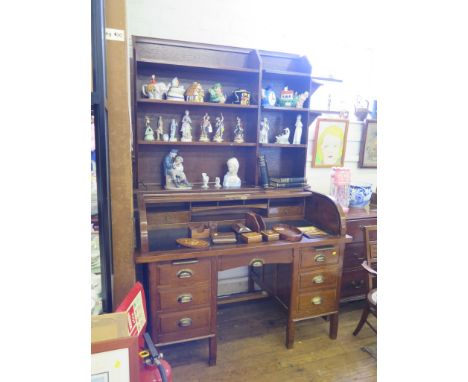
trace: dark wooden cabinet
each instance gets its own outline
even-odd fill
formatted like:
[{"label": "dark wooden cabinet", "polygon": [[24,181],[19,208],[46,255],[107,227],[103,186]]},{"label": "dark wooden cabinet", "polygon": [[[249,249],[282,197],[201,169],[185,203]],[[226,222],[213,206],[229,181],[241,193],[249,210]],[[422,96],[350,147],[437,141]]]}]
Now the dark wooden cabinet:
[{"label": "dark wooden cabinet", "polygon": [[346,216],[346,233],[353,237],[353,242],[346,244],[344,253],[343,268],[341,291],[341,302],[345,302],[366,299],[367,287],[366,281],[369,274],[360,266],[366,258],[362,226],[377,225],[377,209],[357,209],[351,208]]}]

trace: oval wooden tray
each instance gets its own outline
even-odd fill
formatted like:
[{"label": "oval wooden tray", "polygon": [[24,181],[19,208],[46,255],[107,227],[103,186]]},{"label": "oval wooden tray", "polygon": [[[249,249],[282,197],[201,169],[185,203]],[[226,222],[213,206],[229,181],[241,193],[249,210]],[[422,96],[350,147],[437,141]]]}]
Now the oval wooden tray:
[{"label": "oval wooden tray", "polygon": [[192,248],[204,248],[209,247],[209,242],[205,240],[189,238],[180,238],[176,240],[177,243],[185,247]]},{"label": "oval wooden tray", "polygon": [[302,239],[303,233],[297,228],[296,227],[285,224],[277,224],[273,225],[272,230],[279,233],[281,241],[282,240],[284,240],[294,242],[300,241]]}]

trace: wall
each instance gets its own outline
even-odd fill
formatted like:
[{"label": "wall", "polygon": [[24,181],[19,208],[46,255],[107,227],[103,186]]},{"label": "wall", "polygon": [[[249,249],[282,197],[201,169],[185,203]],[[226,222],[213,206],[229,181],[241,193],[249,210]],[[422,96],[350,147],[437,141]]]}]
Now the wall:
[{"label": "wall", "polygon": [[[200,0],[196,1],[184,0],[127,0],[127,31],[131,45],[131,35],[135,35],[280,51],[299,54],[307,56],[312,65],[313,75],[320,76],[331,76],[342,79],[344,83],[334,90],[333,104],[352,110],[355,95],[359,94],[369,99],[376,99],[373,81],[373,42],[367,31],[372,29],[372,19],[361,22],[353,16],[356,11],[355,4],[343,4],[338,7],[334,4],[301,0],[296,0],[293,6],[286,6],[285,2],[276,1],[228,0]],[[344,166],[351,168],[353,181],[370,181],[375,187],[377,181],[376,169],[357,169],[362,128],[362,123],[350,121]],[[309,128],[308,168],[307,176],[313,190],[328,194],[330,169],[315,169],[310,168],[312,140],[314,133],[314,123]],[[246,288],[246,268],[238,271],[225,271],[220,277],[220,289],[231,291]],[[372,3],[363,5],[371,11]],[[132,57],[132,48],[129,44],[129,56]],[[354,116],[350,113],[351,121]]]}]

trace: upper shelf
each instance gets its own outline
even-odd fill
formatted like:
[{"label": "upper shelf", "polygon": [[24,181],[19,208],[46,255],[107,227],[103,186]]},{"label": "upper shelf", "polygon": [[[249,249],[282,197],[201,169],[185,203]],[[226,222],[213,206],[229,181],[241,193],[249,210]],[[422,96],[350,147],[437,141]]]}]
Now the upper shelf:
[{"label": "upper shelf", "polygon": [[171,100],[160,100],[154,99],[138,98],[137,101],[138,103],[157,104],[171,105],[186,106],[210,107],[224,108],[245,109],[257,109],[259,105],[249,105],[231,104],[223,103],[201,102],[175,101]]},{"label": "upper shelf", "polygon": [[179,69],[195,71],[201,70],[206,71],[227,72],[231,72],[251,74],[258,74],[260,70],[256,69],[239,67],[225,66],[215,66],[195,64],[195,65],[176,63],[165,61],[159,60],[146,59],[137,59],[135,62],[145,64],[151,64],[162,68],[173,69],[175,70]]},{"label": "upper shelf", "polygon": [[263,73],[265,74],[265,77],[270,77],[268,76],[276,77],[276,76],[280,77],[286,76],[308,78],[310,77],[310,73],[298,72],[291,71],[281,70],[263,69]]},{"label": "upper shelf", "polygon": [[262,106],[262,109],[266,111],[280,111],[299,112],[309,112],[310,110],[306,108],[287,107],[273,106]]}]

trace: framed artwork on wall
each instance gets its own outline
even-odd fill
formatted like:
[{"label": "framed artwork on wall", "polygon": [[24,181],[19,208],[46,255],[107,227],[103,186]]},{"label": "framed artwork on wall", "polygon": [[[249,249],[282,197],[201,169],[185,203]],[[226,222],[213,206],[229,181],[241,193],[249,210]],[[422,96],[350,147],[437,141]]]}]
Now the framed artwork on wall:
[{"label": "framed artwork on wall", "polygon": [[359,162],[359,167],[364,168],[377,168],[377,120],[367,119],[365,124],[362,135],[360,151]]},{"label": "framed artwork on wall", "polygon": [[324,168],[328,167],[343,166],[344,162],[349,121],[346,119],[337,119],[317,118],[316,127],[312,155],[312,167],[320,167]]}]

